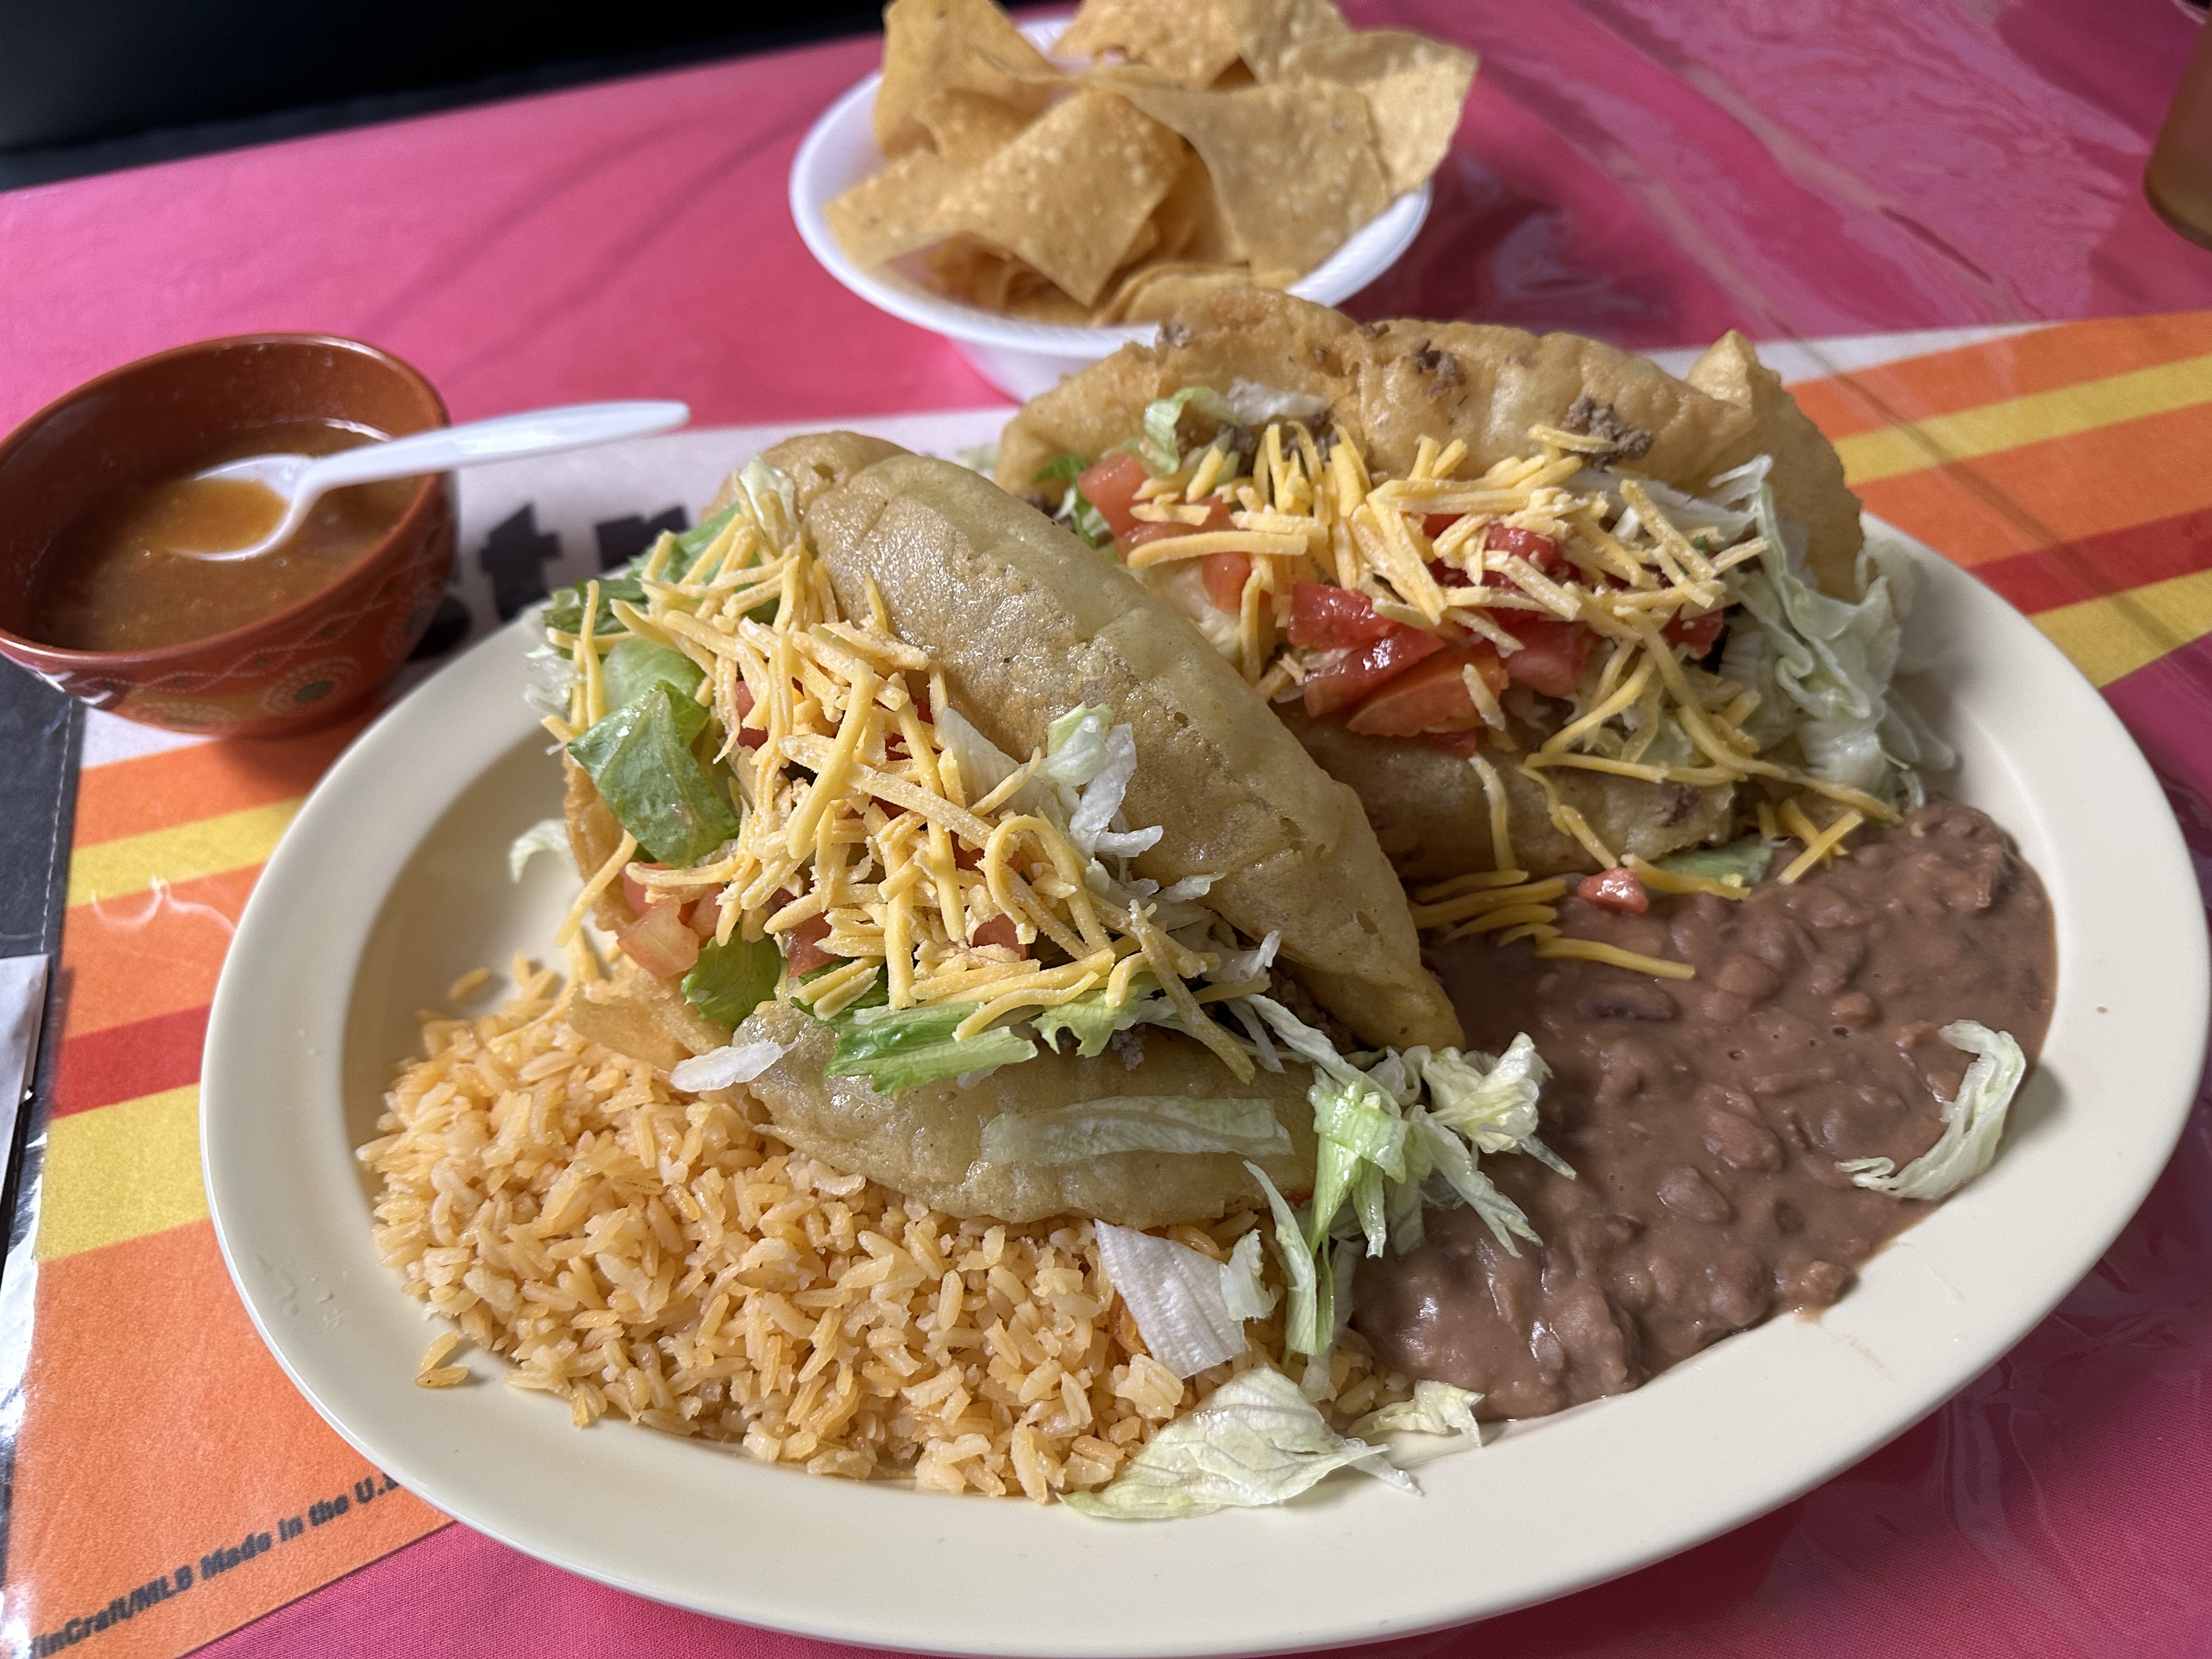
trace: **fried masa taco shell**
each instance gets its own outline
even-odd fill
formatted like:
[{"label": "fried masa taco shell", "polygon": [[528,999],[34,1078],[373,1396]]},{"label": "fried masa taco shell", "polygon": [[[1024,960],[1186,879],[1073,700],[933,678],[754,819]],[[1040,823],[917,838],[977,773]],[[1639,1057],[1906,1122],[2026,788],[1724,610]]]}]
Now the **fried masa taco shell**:
[{"label": "fried masa taco shell", "polygon": [[[769,1038],[786,1048],[785,1056],[748,1086],[767,1109],[778,1136],[810,1156],[961,1217],[985,1216],[1018,1224],[1059,1214],[1079,1214],[1139,1229],[1216,1218],[1235,1205],[1262,1206],[1266,1195],[1237,1156],[1118,1152],[1067,1164],[980,1161],[983,1126],[1000,1113],[1032,1114],[1086,1100],[1133,1095],[1265,1100],[1290,1136],[1291,1152],[1257,1160],[1280,1192],[1300,1199],[1312,1189],[1316,1158],[1310,1069],[1294,1060],[1241,1085],[1196,1041],[1164,1030],[1145,1030],[1138,1044],[1143,1061],[1133,1068],[1113,1050],[1092,1060],[1052,1049],[963,1088],[951,1079],[885,1095],[863,1078],[825,1076],[836,1044],[830,1029],[788,1004],[765,1004],[734,1033],[703,1015],[672,981],[655,980],[618,956],[609,980],[581,987],[565,1016],[580,1035],[663,1071],[730,1042]],[[564,811],[575,863],[586,878],[617,850],[622,832],[586,775],[568,761]],[[594,921],[611,932],[631,920],[616,890],[595,906]]]},{"label": "fried masa taco shell", "polygon": [[1291,1196],[1310,1193],[1316,1159],[1309,1068],[1292,1060],[1281,1073],[1257,1073],[1249,1083],[1237,1084],[1210,1052],[1189,1038],[1154,1029],[1142,1033],[1142,1062],[1133,1069],[1112,1050],[1089,1060],[1063,1051],[1005,1067],[963,1089],[950,1079],[884,1095],[862,1078],[825,1075],[836,1040],[828,1028],[789,1004],[770,1003],[743,1024],[735,1040],[772,1039],[786,1047],[785,1055],[749,1086],[769,1109],[780,1139],[841,1170],[856,1172],[955,1216],[986,1216],[1016,1224],[1072,1213],[1138,1229],[1218,1218],[1234,1204],[1264,1205],[1264,1195],[1238,1156],[1224,1153],[1116,1152],[1059,1164],[981,1160],[982,1127],[1000,1115],[1030,1115],[1087,1101],[1132,1095],[1265,1100],[1291,1136],[1291,1152],[1259,1160],[1273,1182]]},{"label": "fried masa taco shell", "polygon": [[996,476],[1011,492],[1036,489],[1039,472],[1066,452],[1096,458],[1140,430],[1146,404],[1194,384],[1226,392],[1237,380],[1321,397],[1329,406],[1315,427],[1340,426],[1376,468],[1403,477],[1423,436],[1468,444],[1467,477],[1529,450],[1529,427],[1540,423],[1620,440],[1625,465],[1671,485],[1695,491],[1716,474],[1762,453],[1771,455],[1778,508],[1807,532],[1807,557],[1824,588],[1856,595],[1860,519],[1837,455],[1741,335],[1731,332],[1703,356],[1686,380],[1601,343],[1565,333],[1539,337],[1503,325],[1401,320],[1360,325],[1337,312],[1268,289],[1239,287],[1211,291],[1176,311],[1153,346],[1130,344],[1029,402],[1008,424],[1000,443]]},{"label": "fried masa taco shell", "polygon": [[868,461],[865,441],[813,439],[768,453],[769,464],[811,470],[830,464],[825,442],[845,444],[844,459],[860,465],[814,496],[805,514],[814,544],[847,611],[865,612],[872,581],[898,634],[932,655],[960,710],[1003,750],[1021,757],[1044,747],[1050,721],[1075,703],[1102,704],[1133,727],[1139,763],[1122,807],[1129,824],[1162,827],[1162,841],[1134,860],[1140,873],[1165,885],[1202,873],[1216,878],[1202,902],[1254,940],[1279,933],[1280,957],[1320,1002],[1370,1044],[1444,1046],[1463,1041],[1449,999],[1424,967],[1407,902],[1354,794],[1325,774],[1198,633],[1120,566],[976,473],[942,460],[902,454]]},{"label": "fried masa taco shell", "polygon": [[[1008,489],[1033,489],[1039,471],[1065,452],[1098,456],[1139,429],[1146,404],[1196,383],[1225,391],[1239,380],[1321,398],[1328,408],[1314,426],[1340,425],[1378,470],[1404,475],[1423,437],[1468,444],[1467,475],[1529,449],[1528,428],[1538,422],[1619,440],[1634,470],[1688,490],[1759,453],[1770,454],[1778,508],[1805,532],[1808,561],[1824,588],[1856,594],[1860,517],[1835,453],[1741,336],[1731,332],[1703,356],[1686,380],[1595,341],[1482,325],[1399,322],[1358,325],[1338,313],[1269,290],[1242,287],[1211,294],[1177,311],[1154,347],[1128,346],[1033,400],[1015,416],[1001,440],[997,477]],[[1415,740],[1368,738],[1292,711],[1285,720],[1324,769],[1358,793],[1392,863],[1410,881],[1439,878],[1494,865],[1487,799],[1466,762]],[[1551,776],[1607,846],[1656,860],[1725,830],[1732,793],[1559,769]],[[1517,863],[1538,873],[1590,867],[1589,855],[1552,823],[1540,787],[1508,766],[1502,769]]]}]

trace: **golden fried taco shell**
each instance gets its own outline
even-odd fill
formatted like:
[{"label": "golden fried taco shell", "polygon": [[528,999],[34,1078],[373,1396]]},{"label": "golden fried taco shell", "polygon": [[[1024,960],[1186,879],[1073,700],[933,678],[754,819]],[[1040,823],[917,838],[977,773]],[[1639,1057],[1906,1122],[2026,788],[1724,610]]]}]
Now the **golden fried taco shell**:
[{"label": "golden fried taco shell", "polygon": [[[1402,893],[1353,794],[1320,769],[1204,638],[1116,563],[974,472],[944,461],[902,454],[866,465],[817,495],[805,511],[810,533],[846,609],[863,612],[873,582],[896,630],[939,664],[957,706],[994,744],[1018,757],[1044,747],[1050,721],[1079,702],[1103,705],[1133,727],[1139,762],[1122,807],[1129,824],[1162,826],[1164,839],[1134,861],[1139,872],[1165,885],[1200,873],[1216,878],[1203,902],[1253,939],[1279,933],[1281,958],[1324,1006],[1370,1043],[1443,1046],[1462,1040],[1449,1000],[1420,963],[1418,941]],[[769,451],[770,464],[823,465],[825,440],[804,452]]]},{"label": "golden fried taco shell", "polygon": [[1625,439],[1624,463],[1664,483],[1690,489],[1759,453],[1771,454],[1778,507],[1807,531],[1808,560],[1822,586],[1839,594],[1856,593],[1856,558],[1863,541],[1857,509],[1833,450],[1741,337],[1732,332],[1705,354],[1686,380],[1598,341],[1489,325],[1400,321],[1361,325],[1330,309],[1267,289],[1243,286],[1201,293],[1163,325],[1158,345],[1129,345],[1030,401],[1011,422],[1001,441],[997,477],[1009,490],[1032,489],[1042,468],[1069,450],[1094,458],[1140,430],[1146,404],[1197,383],[1226,392],[1237,379],[1317,396],[1375,467],[1403,477],[1423,437],[1468,444],[1465,476],[1530,450],[1529,428],[1536,422]]}]

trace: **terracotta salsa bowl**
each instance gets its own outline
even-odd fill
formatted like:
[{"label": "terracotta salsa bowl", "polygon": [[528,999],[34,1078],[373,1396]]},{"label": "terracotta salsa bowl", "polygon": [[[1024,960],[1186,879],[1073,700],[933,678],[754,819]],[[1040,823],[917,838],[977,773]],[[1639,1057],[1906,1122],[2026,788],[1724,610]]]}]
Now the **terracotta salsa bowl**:
[{"label": "terracotta salsa bowl", "polygon": [[118,368],[64,396],[0,441],[0,653],[90,705],[160,727],[229,736],[268,735],[321,723],[360,703],[399,665],[425,631],[447,583],[454,549],[455,516],[450,474],[425,477],[392,528],[327,586],[261,618],[207,637],[148,649],[106,652],[59,648],[27,635],[40,556],[88,506],[187,471],[227,437],[286,420],[346,421],[397,437],[448,423],[444,403],[422,374],[396,357],[361,342],[313,335],[264,334],[213,340],[178,348]]}]

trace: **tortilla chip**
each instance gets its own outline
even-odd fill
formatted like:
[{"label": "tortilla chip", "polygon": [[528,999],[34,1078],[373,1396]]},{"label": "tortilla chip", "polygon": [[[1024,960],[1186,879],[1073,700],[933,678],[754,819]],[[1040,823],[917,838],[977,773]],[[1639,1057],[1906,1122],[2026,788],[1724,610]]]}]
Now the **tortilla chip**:
[{"label": "tortilla chip", "polygon": [[1031,113],[988,94],[957,88],[949,88],[925,100],[915,112],[915,119],[928,131],[938,155],[955,167],[965,169],[980,164],[1026,127]]},{"label": "tortilla chip", "polygon": [[1283,60],[1292,50],[1309,43],[1340,38],[1351,32],[1340,11],[1328,0],[1213,0],[1222,11],[1238,43],[1239,55],[1258,81],[1263,83],[1281,78]]},{"label": "tortilla chip", "polygon": [[1760,453],[1771,456],[1771,482],[1778,504],[1807,533],[1806,557],[1820,586],[1832,594],[1856,599],[1861,592],[1856,564],[1863,541],[1859,499],[1847,488],[1840,457],[1782,386],[1779,376],[1759,363],[1747,339],[1732,330],[1705,353],[1687,374],[1688,383],[1716,398],[1749,411],[1751,428],[1711,462],[1715,471],[1741,464]]},{"label": "tortilla chip", "polygon": [[1063,58],[1094,58],[1117,49],[1131,60],[1151,65],[1179,86],[1192,89],[1205,88],[1238,59],[1238,40],[1221,7],[1201,0],[1087,0],[1073,23],[1054,45],[1054,52]]},{"label": "tortilla chip", "polygon": [[926,148],[902,155],[880,173],[859,183],[825,205],[824,216],[846,252],[860,264],[878,264],[937,240],[942,235],[935,217],[941,199],[959,174],[959,168]]},{"label": "tortilla chip", "polygon": [[1152,222],[1158,235],[1155,252],[1160,259],[1230,264],[1241,263],[1245,256],[1223,215],[1218,198],[1203,160],[1194,151],[1188,154],[1182,172],[1155,211]]},{"label": "tortilla chip", "polygon": [[1177,310],[1215,289],[1250,283],[1250,272],[1246,266],[1195,262],[1168,262],[1138,265],[1122,278],[1110,301],[1096,313],[1094,322],[1115,325],[1162,321]]},{"label": "tortilla chip", "polygon": [[989,0],[895,0],[884,11],[885,39],[883,78],[874,106],[873,121],[879,148],[887,157],[897,157],[930,141],[918,112],[931,98],[949,88],[982,94],[1032,116],[1043,109],[1054,87],[1066,79]]},{"label": "tortilla chip", "polygon": [[1321,264],[1356,229],[1376,216],[1392,198],[1364,95],[1352,88],[1316,81],[1279,82],[1224,93],[1185,91],[1133,70],[1108,71],[1114,88],[1153,118],[1187,138],[1206,163],[1228,225],[1256,268],[1304,273]]},{"label": "tortilla chip", "polygon": [[934,221],[940,233],[966,232],[1013,253],[1086,307],[1094,302],[1182,169],[1185,150],[1175,135],[1120,95],[1088,87],[1045,112],[981,166],[963,174],[940,198]]},{"label": "tortilla chip", "polygon": [[1305,42],[1285,53],[1280,69],[1284,79],[1306,77],[1354,87],[1366,95],[1384,168],[1394,195],[1415,189],[1436,170],[1447,154],[1478,64],[1474,54],[1425,37],[1394,31],[1379,31]]}]

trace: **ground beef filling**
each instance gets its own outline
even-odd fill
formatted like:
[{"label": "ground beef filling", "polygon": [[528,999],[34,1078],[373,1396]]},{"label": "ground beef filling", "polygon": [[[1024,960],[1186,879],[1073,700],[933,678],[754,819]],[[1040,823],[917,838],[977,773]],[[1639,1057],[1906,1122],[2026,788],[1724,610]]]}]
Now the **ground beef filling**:
[{"label": "ground beef filling", "polygon": [[1744,901],[1655,898],[1649,915],[1629,917],[1571,901],[1560,915],[1565,933],[1694,964],[1695,980],[1669,982],[1591,963],[1537,961],[1522,945],[1499,950],[1478,939],[1443,948],[1432,960],[1476,1047],[1495,1052],[1526,1030],[1556,1073],[1543,1098],[1544,1137],[1578,1172],[1571,1182],[1519,1155],[1486,1158],[1483,1167],[1524,1209],[1545,1244],[1508,1255],[1471,1210],[1430,1211],[1421,1248],[1361,1265],[1355,1322],[1394,1367],[1482,1392],[1485,1418],[1532,1417],[1632,1388],[1712,1342],[1785,1310],[1826,1306],[1850,1287],[1857,1263],[1932,1207],[1855,1188],[1837,1162],[1885,1155],[1901,1166],[1931,1146],[1971,1057],[1942,1041],[1939,1028],[1964,1018],[2012,1033],[2033,1059],[2048,1027],[2055,975],[2054,926],[2041,882],[1988,817],[1957,803],[1933,802],[1893,831],[1860,836],[1851,854],[1788,887],[1769,881]]}]

